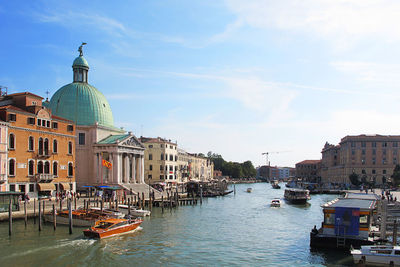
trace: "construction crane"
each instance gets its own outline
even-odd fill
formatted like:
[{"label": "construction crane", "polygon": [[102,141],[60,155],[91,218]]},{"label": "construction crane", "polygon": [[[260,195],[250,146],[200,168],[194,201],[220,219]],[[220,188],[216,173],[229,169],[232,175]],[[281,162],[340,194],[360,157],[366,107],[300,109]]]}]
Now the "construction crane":
[{"label": "construction crane", "polygon": [[289,152],[291,151],[274,151],[270,152],[266,152],[262,153],[263,157],[265,154],[266,158],[266,165],[269,166],[270,166],[269,158],[269,154],[276,154]]}]

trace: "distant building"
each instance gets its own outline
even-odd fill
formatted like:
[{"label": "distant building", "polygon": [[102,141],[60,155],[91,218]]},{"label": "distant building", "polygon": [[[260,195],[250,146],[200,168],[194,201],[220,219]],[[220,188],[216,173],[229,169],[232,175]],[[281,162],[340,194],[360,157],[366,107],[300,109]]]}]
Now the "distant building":
[{"label": "distant building", "polygon": [[0,122],[0,192],[7,191],[8,183],[7,184],[8,178],[7,170],[8,160],[8,123],[1,121]]},{"label": "distant building", "polygon": [[293,177],[295,174],[295,168],[287,167],[278,167],[279,171],[279,179],[288,179],[289,177]]},{"label": "distant building", "polygon": [[298,163],[296,163],[296,176],[297,178],[301,178],[306,181],[311,182],[319,182],[320,180],[320,176],[321,160],[305,160]]},{"label": "distant building", "polygon": [[177,143],[171,142],[171,140],[167,140],[160,137],[155,138],[149,137],[141,137],[140,139],[146,148],[145,153],[145,165],[144,170],[146,182],[150,184],[161,183],[159,182],[166,183],[175,184],[179,181],[177,180],[178,162],[178,152]]},{"label": "distant building", "polygon": [[257,176],[258,178],[271,179],[271,180],[280,178],[280,172],[279,168],[275,166],[276,167],[264,165],[256,169],[257,171]]},{"label": "distant building", "polygon": [[209,159],[198,154],[190,154],[189,152],[189,180],[208,181],[212,180],[214,175],[214,166],[213,162]]},{"label": "distant building", "polygon": [[399,152],[400,136],[384,135],[358,135],[356,136],[345,136],[338,145],[334,145],[326,143],[322,151],[321,173],[322,181],[326,183],[335,183],[350,184],[349,176],[353,173],[356,173],[361,181],[377,184],[384,184],[388,182],[396,164],[399,164]]}]

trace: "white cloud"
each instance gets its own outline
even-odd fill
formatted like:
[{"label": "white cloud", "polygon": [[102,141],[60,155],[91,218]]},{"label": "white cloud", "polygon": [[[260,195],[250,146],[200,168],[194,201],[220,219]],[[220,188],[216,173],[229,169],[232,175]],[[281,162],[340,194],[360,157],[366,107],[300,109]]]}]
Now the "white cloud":
[{"label": "white cloud", "polygon": [[358,61],[337,61],[330,63],[334,68],[340,71],[353,76],[357,81],[375,85],[383,86],[391,86],[398,87],[400,84],[400,64],[386,64],[370,62]]},{"label": "white cloud", "polygon": [[278,1],[272,0],[254,0],[250,1],[234,0],[226,0],[228,8],[237,14],[239,20],[251,26],[261,28],[276,28],[282,30],[304,33],[326,39],[334,43],[341,48],[346,47],[359,40],[365,38],[373,38],[376,40],[390,42],[396,42],[400,41],[400,15],[400,2],[396,0],[287,0]]}]

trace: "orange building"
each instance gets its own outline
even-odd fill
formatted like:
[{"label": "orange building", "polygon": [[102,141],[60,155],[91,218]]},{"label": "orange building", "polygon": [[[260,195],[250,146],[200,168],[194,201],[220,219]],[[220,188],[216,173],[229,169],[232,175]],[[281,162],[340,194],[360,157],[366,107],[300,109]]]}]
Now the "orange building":
[{"label": "orange building", "polygon": [[55,191],[65,191],[74,190],[75,180],[75,125],[71,121],[58,117],[52,115],[49,109],[42,105],[43,98],[28,92],[7,95],[3,93],[0,97],[0,119],[4,121],[8,122],[8,190],[27,193],[31,197],[44,196],[55,196]]}]

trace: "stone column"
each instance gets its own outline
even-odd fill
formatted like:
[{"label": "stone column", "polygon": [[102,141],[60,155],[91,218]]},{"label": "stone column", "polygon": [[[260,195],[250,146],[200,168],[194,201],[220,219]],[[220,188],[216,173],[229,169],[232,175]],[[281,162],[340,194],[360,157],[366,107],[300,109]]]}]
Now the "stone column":
[{"label": "stone column", "polygon": [[129,165],[129,156],[127,155],[126,154],[124,162],[125,164],[125,170],[124,168],[125,172],[124,181],[123,181],[124,183],[128,183],[129,179],[129,174],[130,170]]},{"label": "stone column", "polygon": [[121,183],[123,175],[122,166],[122,154],[118,154],[117,156],[118,160],[117,175],[116,180],[115,178],[115,183],[119,184],[120,183]]},{"label": "stone column", "polygon": [[112,168],[109,172],[111,177],[110,176],[110,181],[111,183],[114,182],[115,179],[118,179],[115,177],[118,177],[118,155],[115,153],[111,153],[110,155],[110,159],[112,163]]},{"label": "stone column", "polygon": [[96,179],[98,184],[102,183],[101,182],[101,169],[100,169],[102,165],[101,160],[100,153],[96,153],[95,160],[95,165],[93,166],[96,166],[96,175],[97,179]]},{"label": "stone column", "polygon": [[136,184],[136,158],[134,154],[132,154],[130,158],[131,162],[131,170],[132,174],[131,181],[129,182]]},{"label": "stone column", "polygon": [[140,178],[140,183],[144,183],[143,184],[145,183],[144,178],[144,155],[141,155],[140,159],[141,159],[140,163],[139,163],[141,167]]}]

